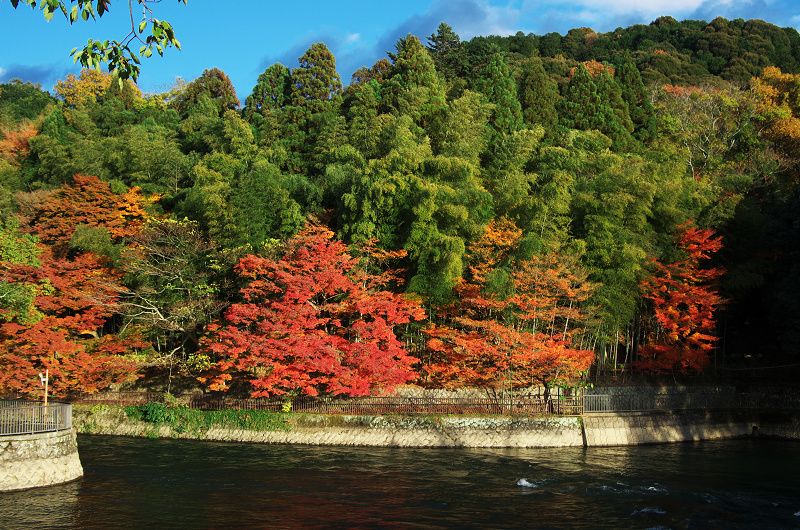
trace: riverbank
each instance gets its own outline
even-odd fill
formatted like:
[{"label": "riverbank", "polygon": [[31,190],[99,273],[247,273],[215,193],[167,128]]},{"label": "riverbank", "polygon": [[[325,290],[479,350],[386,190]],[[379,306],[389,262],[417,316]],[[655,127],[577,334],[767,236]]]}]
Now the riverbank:
[{"label": "riverbank", "polygon": [[800,440],[800,418],[797,414],[753,411],[608,414],[579,417],[519,417],[497,416],[475,417],[449,416],[364,416],[247,412],[254,417],[265,414],[270,420],[253,427],[241,422],[237,426],[222,422],[189,425],[171,421],[145,421],[129,418],[123,407],[104,406],[100,407],[76,406],[73,413],[73,422],[78,433],[277,444],[407,447],[558,447],[630,445],[736,438],[756,435]]}]

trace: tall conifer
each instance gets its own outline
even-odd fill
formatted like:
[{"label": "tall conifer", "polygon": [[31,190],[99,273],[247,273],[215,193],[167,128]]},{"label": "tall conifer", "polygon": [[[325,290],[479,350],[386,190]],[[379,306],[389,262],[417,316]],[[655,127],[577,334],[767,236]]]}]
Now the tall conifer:
[{"label": "tall conifer", "polygon": [[634,127],[633,137],[644,144],[655,138],[657,133],[657,120],[655,116],[655,111],[650,101],[648,92],[644,85],[639,71],[632,61],[626,61],[617,71],[616,79],[621,88],[621,96],[628,106],[631,120]]},{"label": "tall conifer", "polygon": [[551,80],[545,71],[541,59],[538,57],[534,57],[524,63],[518,94],[518,98],[521,105],[524,124],[529,126],[539,124],[547,130],[558,124],[558,116],[556,110],[556,106],[560,98],[556,83]]}]

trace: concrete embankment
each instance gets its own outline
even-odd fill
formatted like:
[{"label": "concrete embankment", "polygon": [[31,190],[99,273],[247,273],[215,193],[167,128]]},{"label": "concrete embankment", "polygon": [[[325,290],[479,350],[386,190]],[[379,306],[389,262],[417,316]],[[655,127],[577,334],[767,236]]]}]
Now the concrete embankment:
[{"label": "concrete embankment", "polygon": [[5,436],[0,437],[0,491],[9,491],[64,483],[84,476],[78,453],[75,429],[62,431],[36,434]]},{"label": "concrete embankment", "polygon": [[169,426],[129,420],[121,408],[112,407],[94,411],[87,407],[74,407],[74,424],[80,433],[284,444],[408,447],[553,447],[631,445],[736,438],[755,434],[800,440],[800,421],[796,414],[745,412],[725,412],[703,413],[696,412],[588,415],[582,418],[572,417],[529,418],[525,417],[395,416],[367,416],[288,414],[281,430],[258,431],[215,427],[194,432],[188,431],[177,432]]}]

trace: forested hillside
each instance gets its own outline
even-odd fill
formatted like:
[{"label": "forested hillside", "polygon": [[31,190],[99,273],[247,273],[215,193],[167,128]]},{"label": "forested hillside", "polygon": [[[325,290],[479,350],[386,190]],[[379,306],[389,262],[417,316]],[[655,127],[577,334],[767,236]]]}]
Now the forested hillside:
[{"label": "forested hillside", "polygon": [[[664,16],[652,23],[600,34],[585,27],[558,34],[460,39],[445,22],[429,37],[405,36],[390,54],[342,81],[327,45],[315,42],[294,65],[272,64],[254,82],[252,93],[240,99],[224,71],[211,67],[190,82],[177,81],[169,91],[151,95],[93,69],[65,77],[49,93],[21,79],[0,86],[0,390],[34,392],[46,367],[55,393],[94,392],[113,384],[193,381],[205,388],[268,395],[298,392],[362,395],[409,383],[433,387],[473,386],[506,389],[534,384],[575,385],[603,371],[677,380],[740,376],[748,370],[797,365],[800,341],[800,34],[757,20],[676,21]],[[791,371],[760,371],[775,379]]]}]

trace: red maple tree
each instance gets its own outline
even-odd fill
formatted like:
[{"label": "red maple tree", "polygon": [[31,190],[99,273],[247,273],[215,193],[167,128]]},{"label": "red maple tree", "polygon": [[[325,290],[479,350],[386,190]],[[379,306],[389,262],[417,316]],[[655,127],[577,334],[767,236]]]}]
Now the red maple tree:
[{"label": "red maple tree", "polygon": [[38,373],[50,372],[50,391],[57,396],[72,392],[93,393],[112,384],[131,379],[135,364],[126,354],[133,348],[144,346],[134,339],[122,339],[112,334],[104,334],[104,325],[112,313],[109,302],[113,301],[117,274],[106,266],[104,259],[89,253],[81,254],[72,260],[54,258],[49,248],[43,248],[37,266],[2,263],[8,273],[5,278],[8,283],[32,286],[36,293],[28,314],[11,315],[0,311],[0,390],[34,394],[40,392]]},{"label": "red maple tree", "polygon": [[718,339],[714,334],[715,322],[714,311],[726,302],[719,294],[716,282],[726,271],[720,267],[703,267],[704,263],[722,247],[721,238],[715,237],[712,230],[697,228],[688,222],[679,226],[675,243],[685,254],[684,258],[666,265],[654,259],[655,274],[640,284],[643,297],[652,301],[659,328],[651,338],[652,343],[640,350],[640,361],[636,364],[640,370],[655,373],[686,373],[692,370],[703,371],[711,361],[709,355]]},{"label": "red maple tree", "polygon": [[309,225],[287,243],[282,258],[273,259],[252,255],[243,258],[236,268],[237,273],[250,281],[241,291],[245,303],[233,304],[225,314],[226,324],[214,327],[208,349],[219,359],[213,371],[202,378],[214,390],[227,390],[234,375],[246,375],[253,387],[252,397],[299,392],[309,395],[329,394],[366,395],[376,389],[389,389],[414,379],[416,375],[412,367],[417,360],[407,352],[396,336],[395,329],[399,326],[424,317],[424,312],[418,303],[379,288],[388,277],[369,274],[349,252],[345,244],[333,238],[333,233],[321,226]]}]

